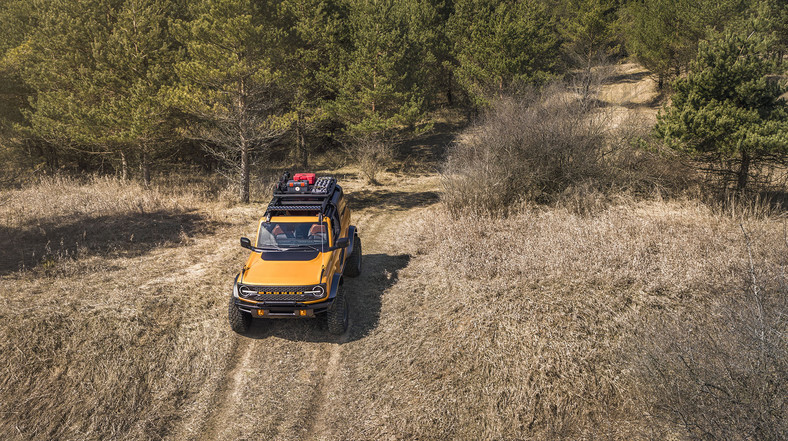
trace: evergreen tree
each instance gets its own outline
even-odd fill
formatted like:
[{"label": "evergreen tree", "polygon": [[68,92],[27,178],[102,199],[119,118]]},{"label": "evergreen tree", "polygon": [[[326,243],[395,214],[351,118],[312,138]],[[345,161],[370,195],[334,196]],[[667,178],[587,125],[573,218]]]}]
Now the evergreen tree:
[{"label": "evergreen tree", "polygon": [[659,114],[655,133],[675,149],[691,153],[704,160],[733,159],[740,165],[736,172],[738,190],[745,190],[752,168],[762,161],[782,160],[788,152],[788,103],[779,97],[787,88],[767,76],[774,71],[774,63],[764,56],[765,46],[764,40],[755,36],[748,38],[727,32],[724,37],[700,44],[698,55],[691,65],[689,74],[675,82],[675,91],[670,106]]},{"label": "evergreen tree", "polygon": [[619,0],[566,0],[563,4],[563,9],[560,19],[560,31],[564,44],[564,50],[574,63],[580,66],[587,71],[596,63],[600,61],[617,49],[617,37],[615,30],[619,5]]},{"label": "evergreen tree", "polygon": [[93,0],[78,4],[67,0],[50,0],[37,11],[37,26],[18,51],[22,76],[33,93],[29,110],[25,111],[28,124],[20,129],[30,137],[55,146],[66,146],[83,154],[117,155],[122,176],[127,178],[129,156],[139,155],[142,160],[143,177],[147,185],[150,179],[147,159],[151,146],[164,132],[163,104],[158,92],[171,77],[174,52],[166,31],[168,14],[172,12],[172,2],[148,0]]},{"label": "evergreen tree", "polygon": [[0,160],[11,151],[11,145],[6,140],[12,136],[12,126],[24,122],[21,111],[24,107],[29,93],[21,77],[18,64],[19,58],[19,53],[25,50],[24,43],[35,24],[33,8],[29,1],[21,0],[11,0],[0,3]]},{"label": "evergreen tree", "polygon": [[284,42],[283,78],[289,91],[290,99],[290,108],[295,114],[294,127],[295,149],[302,167],[308,168],[309,150],[307,146],[307,139],[316,127],[328,120],[327,103],[335,98],[336,81],[339,75],[343,51],[349,47],[349,30],[345,22],[348,12],[345,4],[337,0],[283,0],[281,7],[287,32]]},{"label": "evergreen tree", "polygon": [[712,35],[708,32],[720,32],[725,29],[727,24],[734,22],[746,12],[749,5],[749,0],[637,0],[629,3],[623,13],[622,25],[625,36],[627,50],[658,77],[658,85],[661,90],[665,82],[670,77],[680,75],[697,53],[697,45],[699,41]]},{"label": "evergreen tree", "polygon": [[553,19],[541,2],[530,0],[519,0],[511,2],[503,2],[492,0],[456,0],[454,13],[449,20],[448,29],[456,61],[455,76],[475,105],[484,105],[492,94],[501,95],[511,87],[522,84],[539,83],[551,78],[558,71],[560,42]]},{"label": "evergreen tree", "polygon": [[168,19],[178,12],[177,4],[155,0],[127,0],[119,7],[103,49],[95,52],[105,97],[102,103],[99,115],[101,127],[116,128],[111,139],[117,144],[126,148],[138,156],[144,185],[150,185],[150,156],[162,148],[172,131],[169,119],[169,110],[164,94],[164,88],[173,83],[174,65],[178,55],[168,29]]},{"label": "evergreen tree", "polygon": [[79,4],[65,0],[52,0],[37,4],[37,26],[17,52],[18,60],[22,78],[33,93],[30,99],[30,108],[24,111],[27,124],[18,128],[23,135],[45,144],[59,148],[70,148],[84,155],[114,155],[109,136],[111,131],[100,127],[99,120],[103,96],[94,50],[99,51],[109,32],[110,20],[102,11],[114,11],[120,2],[108,0],[93,0]]},{"label": "evergreen tree", "polygon": [[337,97],[332,106],[332,113],[347,125],[347,134],[354,136],[369,136],[380,135],[400,125],[412,126],[422,117],[424,110],[424,85],[421,81],[423,67],[414,56],[426,51],[414,37],[416,33],[412,32],[411,9],[429,5],[421,1],[371,0],[351,0],[349,21],[351,46],[344,55],[337,86]]},{"label": "evergreen tree", "polygon": [[186,49],[186,59],[176,64],[180,83],[170,91],[172,102],[196,118],[197,124],[184,130],[189,136],[201,140],[209,152],[237,172],[239,183],[239,200],[244,203],[249,201],[250,163],[252,153],[264,151],[284,132],[290,121],[283,111],[283,93],[280,86],[281,74],[277,68],[281,63],[281,46],[284,32],[277,24],[277,11],[268,3],[249,0],[202,0],[191,5],[192,20],[175,22],[179,39]]}]

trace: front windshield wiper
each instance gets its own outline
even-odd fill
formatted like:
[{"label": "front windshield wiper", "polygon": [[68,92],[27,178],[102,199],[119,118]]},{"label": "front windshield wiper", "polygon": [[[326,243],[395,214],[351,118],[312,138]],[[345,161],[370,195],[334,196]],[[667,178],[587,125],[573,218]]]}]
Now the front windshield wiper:
[{"label": "front windshield wiper", "polygon": [[307,245],[303,244],[301,245],[296,245],[289,249],[302,249],[307,248],[305,249],[310,249],[321,252],[326,251],[330,248],[326,246],[322,249],[318,247],[311,245]]},{"label": "front windshield wiper", "polygon": [[254,247],[260,250],[267,251],[287,251],[288,249],[289,248],[280,247],[273,245],[265,245],[256,247]]},{"label": "front windshield wiper", "polygon": [[[265,251],[287,251],[303,249],[309,249],[320,252],[323,251],[319,248],[314,246],[308,245],[298,245],[283,247],[271,245],[265,245],[256,248]],[[325,247],[326,250],[329,247]]]}]

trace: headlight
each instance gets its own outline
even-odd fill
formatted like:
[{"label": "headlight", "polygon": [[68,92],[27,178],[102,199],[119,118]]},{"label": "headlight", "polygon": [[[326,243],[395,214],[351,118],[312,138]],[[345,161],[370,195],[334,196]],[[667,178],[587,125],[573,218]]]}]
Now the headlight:
[{"label": "headlight", "polygon": [[244,297],[251,295],[257,294],[257,291],[247,286],[243,285],[237,285],[237,289],[239,294]]},{"label": "headlight", "polygon": [[311,290],[305,291],[303,292],[313,297],[315,299],[319,299],[324,297],[325,295],[325,287],[322,285],[315,285]]}]

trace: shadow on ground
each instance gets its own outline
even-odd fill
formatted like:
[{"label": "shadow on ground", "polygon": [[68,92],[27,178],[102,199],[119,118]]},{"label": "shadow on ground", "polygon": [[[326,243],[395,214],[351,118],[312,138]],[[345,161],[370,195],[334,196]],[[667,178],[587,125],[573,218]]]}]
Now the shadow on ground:
[{"label": "shadow on ground", "polygon": [[356,278],[346,278],[344,286],[350,307],[350,328],[347,334],[342,336],[335,336],[329,333],[322,317],[314,319],[255,319],[246,337],[256,339],[265,339],[269,337],[277,337],[293,341],[345,343],[362,339],[376,328],[379,321],[383,294],[390,287],[396,283],[399,270],[408,265],[410,255],[400,255],[372,254],[363,256],[363,274]]},{"label": "shadow on ground", "polygon": [[419,206],[428,206],[438,202],[440,198],[437,189],[434,191],[430,191],[414,193],[383,190],[367,190],[355,191],[347,196],[352,210],[362,210],[368,208],[377,208],[393,210],[407,210]]},{"label": "shadow on ground", "polygon": [[134,256],[142,254],[162,245],[178,243],[197,234],[210,234],[220,224],[214,221],[208,221],[202,214],[162,211],[147,213],[133,213],[120,215],[89,217],[66,220],[62,219],[23,228],[11,228],[0,226],[0,275],[6,274],[23,269],[34,269],[38,267],[50,265],[58,260],[95,255],[111,255]]},{"label": "shadow on ground", "polygon": [[458,134],[465,125],[457,124],[437,123],[431,131],[425,134],[410,140],[401,143],[396,146],[396,159],[400,164],[399,168],[403,171],[407,172],[420,171],[427,171],[432,172],[439,168],[445,159],[448,147],[454,142]]},{"label": "shadow on ground", "polygon": [[652,74],[649,71],[643,70],[638,72],[626,73],[621,73],[616,75],[612,75],[608,77],[604,80],[603,84],[614,84],[629,83],[627,84],[637,83],[641,81],[645,78]]}]

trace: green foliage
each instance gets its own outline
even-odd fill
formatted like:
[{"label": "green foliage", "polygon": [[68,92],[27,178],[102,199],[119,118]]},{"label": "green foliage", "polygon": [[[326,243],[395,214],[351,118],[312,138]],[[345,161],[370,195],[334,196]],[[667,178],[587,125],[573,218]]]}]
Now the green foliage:
[{"label": "green foliage", "polygon": [[425,110],[424,85],[419,80],[424,78],[421,60],[429,62],[432,56],[429,46],[430,39],[422,33],[424,22],[429,22],[434,11],[428,2],[420,0],[351,0],[348,19],[350,46],[343,55],[342,65],[338,76],[336,101],[332,105],[332,112],[347,125],[347,133],[351,136],[379,135],[399,126],[412,126],[421,118]]},{"label": "green foliage", "polygon": [[238,175],[240,184],[239,199],[243,202],[249,202],[249,162],[254,151],[264,150],[289,124],[289,116],[282,113],[281,72],[277,69],[281,59],[281,43],[285,32],[276,24],[277,12],[273,6],[251,0],[203,0],[190,5],[191,21],[179,20],[173,24],[179,42],[186,48],[186,58],[176,65],[179,83],[170,90],[169,96],[172,103],[197,119],[198,125],[187,125],[183,131],[184,135],[201,140],[208,151],[235,171]]},{"label": "green foliage", "polygon": [[399,130],[430,127],[429,113],[445,105],[460,106],[474,112],[496,98],[563,74],[569,66],[589,70],[608,54],[618,54],[622,45],[662,80],[684,72],[697,51],[697,42],[728,28],[746,36],[753,32],[770,36],[772,42],[762,55],[780,64],[788,48],[788,4],[781,0],[563,0],[549,3],[542,0],[290,0],[160,0],[7,0],[0,2],[0,143],[7,158],[30,157],[29,164],[54,169],[64,166],[88,170],[107,167],[125,174],[129,164],[139,163],[147,183],[150,165],[174,156],[177,149],[202,145],[215,157],[211,160],[196,159],[211,167],[219,160],[239,173],[243,200],[250,162],[262,157],[274,143],[292,143],[293,157],[306,168],[314,143],[328,139],[371,140],[388,138]]},{"label": "green foliage", "polygon": [[[27,124],[17,126],[20,132],[31,139],[44,141],[48,144],[96,154],[119,154],[125,176],[128,153],[147,158],[153,145],[162,141],[166,132],[167,112],[158,92],[171,79],[173,61],[176,55],[167,31],[167,18],[174,8],[172,2],[145,0],[93,0],[80,4],[65,0],[52,0],[41,4],[32,12],[36,26],[30,28],[27,37],[7,52],[6,63],[18,69],[18,74],[32,92],[29,109],[23,109]],[[147,161],[143,160],[143,168],[147,169]]]},{"label": "green foliage", "polygon": [[740,164],[738,172],[738,189],[743,190],[746,186],[751,163],[771,159],[782,159],[788,151],[788,106],[784,99],[779,98],[787,89],[768,75],[774,72],[774,63],[763,55],[768,41],[754,35],[747,38],[728,32],[722,37],[709,42],[701,42],[697,56],[690,66],[690,73],[675,82],[675,93],[670,106],[659,114],[655,133],[675,149],[703,156],[709,160],[736,158]]},{"label": "green foliage", "polygon": [[531,83],[542,83],[558,72],[560,41],[552,18],[542,3],[529,0],[521,0],[513,2],[502,2],[491,0],[457,0],[455,4],[455,11],[449,20],[448,31],[453,44],[453,52],[456,60],[455,73],[457,80],[469,96],[474,105],[485,105],[491,95],[501,95],[511,87]]},{"label": "green foliage", "polygon": [[561,14],[559,25],[559,30],[564,42],[564,50],[574,62],[587,69],[607,56],[618,50],[618,40],[615,30],[620,1],[614,0],[566,0],[563,5],[564,10]]},{"label": "green foliage", "polygon": [[748,0],[637,0],[628,4],[623,14],[622,26],[625,36],[627,50],[643,65],[659,77],[661,87],[665,79],[678,74],[685,69],[696,54],[698,41],[710,36],[710,32],[721,31],[729,24],[738,20],[747,9],[749,4]]},{"label": "green foliage", "polygon": [[4,148],[4,138],[9,138],[11,134],[11,128],[13,124],[21,123],[24,119],[21,112],[26,104],[28,91],[23,82],[16,64],[14,52],[19,52],[17,48],[23,44],[31,27],[32,7],[29,1],[16,0],[6,2],[0,10],[0,149]]},{"label": "green foliage", "polygon": [[330,119],[326,104],[334,98],[344,52],[349,44],[349,30],[344,18],[347,14],[346,4],[338,0],[285,0],[280,4],[285,32],[283,58],[280,67],[283,71],[284,87],[289,90],[290,96],[289,108],[295,115],[294,125],[295,151],[305,169],[308,165],[309,150],[308,138]]}]

